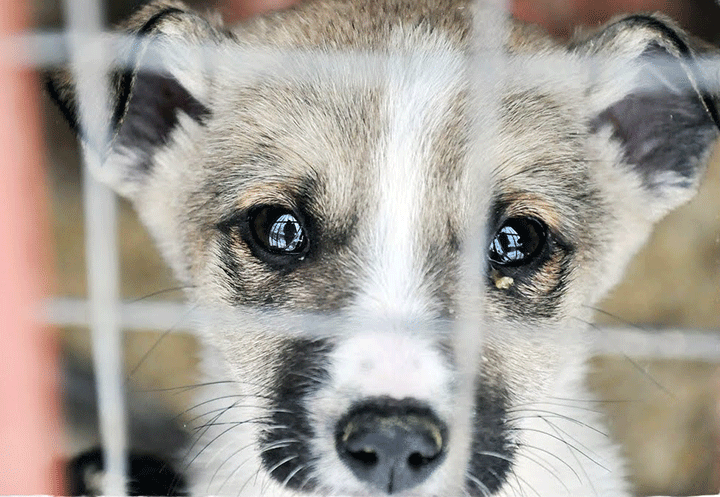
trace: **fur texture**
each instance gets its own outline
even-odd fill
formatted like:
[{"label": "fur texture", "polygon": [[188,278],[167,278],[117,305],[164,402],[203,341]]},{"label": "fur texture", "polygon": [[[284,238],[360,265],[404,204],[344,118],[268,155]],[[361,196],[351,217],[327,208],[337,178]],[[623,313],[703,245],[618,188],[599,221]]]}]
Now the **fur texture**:
[{"label": "fur texture", "polygon": [[[459,0],[319,0],[229,29],[174,2],[154,1],[128,23],[129,32],[144,35],[129,47],[131,67],[116,68],[110,88],[114,138],[109,148],[100,150],[115,188],[130,198],[203,318],[205,375],[218,383],[199,389],[196,437],[184,456],[193,493],[244,495],[339,495],[610,496],[629,495],[621,454],[609,441],[583,382],[591,307],[621,276],[624,266],[661,216],[692,196],[717,129],[717,111],[702,70],[692,61],[698,50],[669,20],[656,16],[629,16],[561,46],[485,4]],[[51,79],[50,90],[71,120],[76,116],[73,77],[61,71]]]}]

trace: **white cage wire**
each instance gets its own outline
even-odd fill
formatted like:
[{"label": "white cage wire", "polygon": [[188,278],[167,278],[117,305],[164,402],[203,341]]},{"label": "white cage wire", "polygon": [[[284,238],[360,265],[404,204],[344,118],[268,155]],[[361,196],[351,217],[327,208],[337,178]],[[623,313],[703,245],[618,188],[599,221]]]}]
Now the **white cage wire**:
[{"label": "white cage wire", "polygon": [[[122,368],[122,333],[134,329],[161,329],[186,310],[184,305],[173,302],[123,302],[119,295],[118,245],[116,240],[117,210],[114,194],[94,180],[88,171],[99,166],[91,162],[97,159],[86,155],[83,180],[85,214],[88,291],[88,299],[53,298],[45,304],[45,318],[49,323],[60,326],[88,326],[92,334],[93,358],[98,385],[99,413],[102,444],[105,455],[107,479],[106,493],[113,495],[123,495],[127,463],[125,454],[127,441]],[[27,33],[24,42],[35,48],[29,56],[13,55],[18,63],[45,66],[65,61],[63,56],[67,52],[78,71],[81,118],[98,128],[108,123],[97,122],[87,110],[88,105],[102,105],[107,100],[96,96],[106,90],[98,82],[104,69],[96,63],[103,58],[97,53],[104,49],[102,44],[88,41],[99,40],[105,26],[103,0],[64,0],[67,28],[62,34],[44,33]],[[632,357],[655,358],[671,358],[720,362],[720,337],[716,334],[683,330],[643,331],[636,328],[596,329],[596,353],[601,354],[625,354]],[[3,55],[14,54],[7,41],[0,51]],[[177,329],[181,333],[193,333],[190,329]]]}]

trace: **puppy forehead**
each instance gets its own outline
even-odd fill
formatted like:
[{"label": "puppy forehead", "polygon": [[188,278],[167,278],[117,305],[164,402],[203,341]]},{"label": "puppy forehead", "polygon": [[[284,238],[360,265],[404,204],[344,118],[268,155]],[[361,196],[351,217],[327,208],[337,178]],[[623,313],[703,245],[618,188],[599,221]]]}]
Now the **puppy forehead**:
[{"label": "puppy forehead", "polygon": [[[578,144],[584,120],[568,103],[552,97],[552,89],[535,88],[526,82],[518,89],[510,85],[498,95],[501,124],[494,142],[502,144],[499,161],[470,165],[467,155],[468,132],[472,125],[468,118],[466,61],[462,31],[467,28],[467,17],[433,33],[424,32],[417,46],[408,47],[413,29],[398,30],[405,20],[397,20],[377,38],[386,50],[371,52],[347,32],[344,46],[312,48],[312,33],[296,34],[310,39],[294,39],[291,58],[247,80],[221,78],[213,117],[209,124],[208,181],[222,185],[227,209],[259,202],[292,205],[299,195],[327,223],[339,226],[377,215],[386,217],[394,209],[381,199],[395,196],[393,205],[415,210],[406,220],[417,220],[427,227],[453,224],[458,229],[471,214],[463,211],[472,195],[512,198],[537,177],[536,191],[548,190],[547,199],[563,199],[550,190],[564,190],[566,185],[556,179],[579,175],[583,150]],[[488,182],[481,191],[469,191],[462,181],[476,167],[492,169],[494,182]],[[273,22],[254,33],[261,42],[274,33]],[[399,36],[405,42],[397,48],[389,49]],[[324,33],[326,44],[333,34]]]},{"label": "puppy forehead", "polygon": [[[207,177],[229,192],[237,192],[241,202],[251,202],[263,188],[271,198],[274,190],[285,201],[288,196],[307,193],[314,206],[328,216],[346,216],[350,208],[367,210],[377,203],[378,195],[388,195],[387,188],[402,191],[420,184],[433,185],[450,181],[448,162],[458,163],[466,137],[462,59],[454,52],[428,54],[422,52],[374,58],[375,67],[368,68],[366,59],[358,62],[366,68],[349,68],[343,73],[336,69],[326,78],[306,75],[273,75],[251,85],[228,85],[222,89],[230,97],[217,100],[226,102],[217,106],[208,125],[205,167]],[[375,73],[370,79],[359,73],[365,69]]]},{"label": "puppy forehead", "polygon": [[408,78],[400,68],[377,87],[330,89],[302,83],[242,89],[236,104],[223,107],[209,125],[207,162],[209,175],[218,174],[230,188],[240,192],[280,189],[296,192],[312,182],[316,188],[313,194],[325,196],[324,201],[339,199],[347,202],[361,194],[376,196],[379,185],[401,190],[410,186],[406,180],[421,177],[429,195],[433,188],[445,188],[457,182],[467,168],[492,168],[497,187],[511,192],[534,179],[542,180],[536,186],[565,187],[563,179],[585,176],[584,119],[569,108],[561,108],[550,96],[528,92],[506,96],[501,104],[502,124],[495,139],[501,145],[498,163],[471,164],[466,157],[470,122],[464,81],[458,77],[438,78],[435,68]]}]

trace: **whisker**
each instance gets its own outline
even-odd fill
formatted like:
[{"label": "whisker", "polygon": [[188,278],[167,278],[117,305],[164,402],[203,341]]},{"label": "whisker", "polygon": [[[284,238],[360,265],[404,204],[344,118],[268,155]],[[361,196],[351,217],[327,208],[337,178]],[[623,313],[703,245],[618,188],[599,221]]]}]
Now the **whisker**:
[{"label": "whisker", "polygon": [[[558,476],[557,472],[553,470],[552,466],[547,465],[541,460],[537,458],[532,457],[526,453],[518,452],[515,457],[521,457],[526,459],[529,461],[534,463],[538,466],[544,470],[556,480],[569,493],[569,489],[562,479]],[[525,446],[529,448],[526,444]]]},{"label": "whisker", "polygon": [[[636,361],[629,357],[626,353],[622,353],[623,358],[629,362],[632,366],[661,391],[670,397],[676,400],[676,395],[660,383],[648,372],[646,368],[641,367]],[[614,317],[619,320],[619,318],[601,309],[588,306],[585,306],[610,316]],[[624,322],[628,326],[642,331],[646,331],[645,329],[635,324]],[[581,320],[597,330],[601,330],[596,324]],[[579,320],[579,318],[574,318]]]},{"label": "whisker", "polygon": [[174,387],[169,387],[154,389],[133,389],[137,392],[148,393],[153,393],[166,392],[177,391],[178,393],[182,393],[186,391],[189,391],[207,386],[212,386],[221,384],[225,384],[238,383],[237,381],[231,380],[220,380],[218,381],[204,382],[187,385],[183,385]]},{"label": "whisker", "polygon": [[588,483],[596,496],[598,495],[595,487],[584,466],[580,461],[576,453],[574,452],[578,451],[586,457],[591,461],[598,465],[607,471],[610,471],[598,463],[571,444],[568,443],[564,438],[560,437],[560,432],[559,434],[557,427],[553,423],[546,419],[543,419],[548,426],[555,431],[558,436],[565,445],[572,450],[569,451],[571,456],[576,462],[582,471]]},{"label": "whisker", "polygon": [[[186,461],[190,455],[197,444],[203,436],[209,429],[209,427],[204,429],[201,433],[197,434],[193,442],[187,450],[182,459]],[[213,419],[214,422],[221,417],[228,410],[233,406],[231,405],[224,410],[217,414]],[[190,462],[185,464],[184,471],[187,471],[191,462],[195,460],[196,455]]]},{"label": "whisker", "polygon": [[[217,412],[224,410],[238,409],[249,408],[253,408],[257,406],[250,404],[238,404],[236,403],[228,407],[223,407],[209,410],[203,413],[197,415],[185,421],[190,424],[202,418]],[[292,414],[292,411],[287,410],[283,409],[274,409],[273,412],[276,413],[283,413]],[[263,419],[270,420],[270,415],[259,418],[253,418],[256,419]]]},{"label": "whisker", "polygon": [[579,483],[582,483],[582,480],[577,472],[572,466],[563,459],[557,455],[546,449],[525,443],[523,441],[522,446],[534,450],[542,452],[554,458],[561,463],[567,467],[574,475],[578,480]]},{"label": "whisker", "polygon": [[288,438],[286,439],[278,440],[264,447],[260,452],[262,454],[270,451],[288,447],[295,443],[299,442],[294,438]]},{"label": "whisker", "polygon": [[[618,315],[612,313],[599,307],[583,304],[582,307],[592,310],[598,313],[611,318],[620,323],[629,327],[637,330],[646,331],[646,329],[642,326],[627,320],[623,318]],[[580,320],[585,323],[592,326],[597,327],[596,323]],[[576,317],[575,319],[581,320]]]},{"label": "whisker", "polygon": [[607,438],[610,436],[608,434],[589,424],[568,416],[556,412],[539,409],[524,409],[520,410],[512,409],[507,412],[520,414],[524,412],[532,414],[539,413],[532,416],[523,415],[513,418],[508,419],[510,422],[522,419],[526,419],[531,417],[536,418],[543,418],[542,413],[547,417],[553,417],[569,421],[575,424],[593,431]]},{"label": "whisker", "polygon": [[[609,472],[609,469],[604,466],[587,454],[584,451],[573,445],[559,435],[555,435],[539,429],[527,428],[517,429],[511,428],[511,430],[530,432],[538,433],[547,436],[560,442],[582,455],[590,461],[594,463],[603,469]],[[554,430],[558,430],[558,428],[546,419],[541,417],[542,420],[551,425]],[[583,446],[584,450],[589,450],[588,448]],[[574,442],[579,443],[577,440],[573,439]],[[569,436],[567,433],[563,432],[564,433]]]},{"label": "whisker", "polygon": [[[598,409],[594,409],[587,406],[567,404],[562,402],[540,401],[535,401],[519,404],[514,406],[512,410],[517,410],[518,408],[522,408],[538,406],[550,406],[559,407],[598,414],[606,414],[603,410]],[[581,403],[580,400],[576,402]]]},{"label": "whisker", "polygon": [[130,303],[137,303],[150,298],[171,293],[175,293],[186,290],[191,289],[196,287],[193,285],[178,285],[180,286],[171,287],[154,291],[137,298],[130,300]]},{"label": "whisker", "polygon": [[289,474],[282,483],[282,487],[286,488],[292,478],[302,470],[308,467],[304,464],[301,465],[297,465],[299,466],[291,472]]},{"label": "whisker", "polygon": [[[244,464],[248,462],[253,457],[251,456],[246,458],[231,471],[225,479],[218,489],[216,493],[219,494],[222,489]],[[242,451],[254,445],[254,442],[239,449],[231,454],[216,470],[212,478],[210,484],[214,480],[220,469],[220,468]]]},{"label": "whisker", "polygon": [[[525,494],[520,485],[516,488],[511,486],[509,487],[512,488],[514,495],[518,495],[518,490],[521,496],[525,496]],[[487,471],[493,475],[500,484],[503,480],[500,477],[492,468],[487,468]],[[508,480],[508,485],[510,485],[510,483]]]},{"label": "whisker", "polygon": [[[203,448],[195,454],[191,460],[187,463],[188,467],[211,445],[216,441],[227,433],[245,423],[239,422],[241,423],[233,423],[227,428],[207,442]],[[210,427],[215,425],[211,423],[206,425],[205,431],[207,431]],[[219,414],[222,415],[223,413]]]},{"label": "whisker", "polygon": [[[298,458],[300,456],[296,454],[286,457],[267,470],[268,475],[272,475],[273,472],[282,466],[293,460]],[[261,495],[265,495],[266,485],[270,483],[270,478],[267,478],[266,481],[261,490]]]},{"label": "whisker", "polygon": [[[142,356],[128,374],[126,380],[127,381],[135,375],[135,374],[157,348],[164,339],[172,332],[176,329],[177,324],[165,330],[155,342]],[[189,314],[196,309],[196,306],[191,306],[183,312],[178,322],[182,322],[182,320],[186,319]]]},{"label": "whisker", "polygon": [[[494,451],[480,451],[476,454],[484,455],[497,458],[508,462],[511,464],[514,462],[511,457],[505,455]],[[522,479],[524,483],[540,497],[541,497],[539,493],[523,479]],[[513,474],[516,478],[521,479],[517,474],[513,472]],[[529,458],[528,459],[537,464],[537,462]],[[554,473],[550,472],[555,476]],[[523,455],[526,457],[528,455]]]},{"label": "whisker", "polygon": [[[542,497],[536,489],[531,485],[530,485],[528,481],[523,478],[520,477],[517,473],[513,471],[511,473],[519,483],[519,488],[523,494],[524,496],[524,491],[522,490],[523,486],[534,492],[538,497]],[[486,454],[489,455],[493,455],[491,454]],[[496,454],[499,455],[501,454]]]},{"label": "whisker", "polygon": [[488,487],[483,483],[476,477],[469,473],[466,473],[466,478],[478,488],[482,495],[482,497],[490,497],[491,493]]},{"label": "whisker", "polygon": [[312,472],[308,470],[308,475],[299,486],[298,489],[299,492],[303,492],[305,488],[306,485],[312,481],[313,477]]},{"label": "whisker", "polygon": [[194,431],[207,427],[216,426],[227,426],[232,425],[237,426],[249,424],[257,424],[262,425],[270,421],[270,419],[265,417],[259,417],[253,418],[245,419],[241,421],[225,422],[219,423],[209,423],[197,426],[192,428],[193,432]]},{"label": "whisker", "polygon": [[[264,397],[259,396],[255,394],[233,394],[231,395],[227,395],[215,397],[211,399],[198,403],[182,411],[175,416],[175,419],[180,418],[181,416],[210,403],[222,400],[234,399],[249,398],[260,398],[266,400]],[[235,403],[227,407],[227,409],[233,407],[238,401],[235,402]]]},{"label": "whisker", "polygon": [[514,462],[511,457],[505,455],[494,451],[478,451],[477,454],[492,457],[506,461],[512,464]]},{"label": "whisker", "polygon": [[[253,446],[255,442],[252,442],[236,450],[226,457],[224,461],[217,466],[213,474],[208,483],[207,489],[207,493],[210,494],[210,490],[213,482],[224,465],[234,458],[237,455],[243,451]],[[224,485],[228,481],[226,480],[218,489],[216,493],[219,493]],[[228,476],[232,476],[237,469]]]},{"label": "whisker", "polygon": [[667,387],[663,386],[660,382],[651,375],[647,369],[642,367],[634,360],[627,355],[623,353],[623,357],[639,372],[649,381],[654,385],[661,391],[671,398],[677,400],[676,395],[670,391]]}]

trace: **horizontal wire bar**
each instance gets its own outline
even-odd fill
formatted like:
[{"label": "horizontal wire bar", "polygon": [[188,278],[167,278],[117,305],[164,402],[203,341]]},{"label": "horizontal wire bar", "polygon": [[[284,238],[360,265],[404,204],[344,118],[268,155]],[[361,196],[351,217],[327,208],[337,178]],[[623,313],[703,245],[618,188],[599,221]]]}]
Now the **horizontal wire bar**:
[{"label": "horizontal wire bar", "polygon": [[[147,71],[167,71],[160,56],[164,51],[176,58],[180,53],[182,57],[203,62],[203,66],[212,70],[218,67],[235,68],[242,74],[249,75],[267,68],[280,68],[295,77],[299,67],[307,75],[318,69],[333,70],[337,65],[340,73],[351,67],[355,73],[368,73],[365,78],[372,80],[375,71],[364,71],[383,61],[414,57],[418,54],[387,53],[383,54],[363,51],[297,48],[280,50],[276,49],[243,47],[238,44],[190,43],[175,39],[171,41],[156,37],[142,37],[116,32],[104,32],[100,34],[79,33],[71,31],[37,31],[0,39],[0,60],[6,65],[18,65],[24,67],[49,68],[64,66],[72,59],[72,46],[92,47],[102,42],[113,55],[112,66],[116,69],[136,68],[137,44],[143,43],[147,51],[140,66]],[[626,70],[636,74],[638,68],[664,64],[667,71],[678,70],[666,64],[679,59],[664,55],[642,57],[642,64],[630,64],[630,59],[620,59],[597,54],[568,54],[562,51],[555,53],[526,55],[514,54],[505,61],[505,75],[524,75],[530,80],[543,77],[566,81],[579,73],[591,75],[596,73],[600,64],[604,64],[605,69]],[[684,71],[666,74],[663,81],[645,81],[648,85],[670,86],[676,91],[684,85],[691,84],[704,91],[720,92],[720,55],[701,54],[693,58],[693,63],[703,71],[703,81],[692,82],[686,78]],[[433,56],[446,57],[445,52],[419,51],[428,65],[433,65]],[[481,61],[486,62],[482,52],[476,52]],[[612,72],[613,79],[620,74]],[[110,61],[97,61],[106,64]]]},{"label": "horizontal wire bar", "polygon": [[[705,331],[674,329],[643,329],[624,327],[599,327],[589,330],[593,337],[593,353],[600,355],[612,355],[623,354],[633,357],[659,359],[675,359],[720,362],[720,331]],[[190,307],[182,303],[162,301],[146,302],[126,302],[119,305],[121,324],[126,330],[170,330],[174,333],[199,334],[194,326],[197,322]],[[58,326],[89,326],[88,307],[86,300],[67,298],[53,298],[46,301],[43,308],[43,319],[50,324]]]},{"label": "horizontal wire bar", "polygon": [[[181,303],[171,302],[133,302],[119,304],[119,311],[121,326],[127,330],[164,330],[172,326],[174,332],[193,332],[193,328],[186,323],[180,322],[178,318],[189,312],[189,307]],[[46,322],[59,326],[76,326],[85,327],[89,326],[89,308],[87,303],[84,299],[61,298],[53,298],[44,303],[43,316]]]},{"label": "horizontal wire bar", "polygon": [[649,329],[600,327],[594,331],[594,337],[593,351],[600,355],[612,355],[623,354],[633,357],[655,359],[680,359],[697,361],[720,362],[720,331],[704,331],[677,329]]}]

